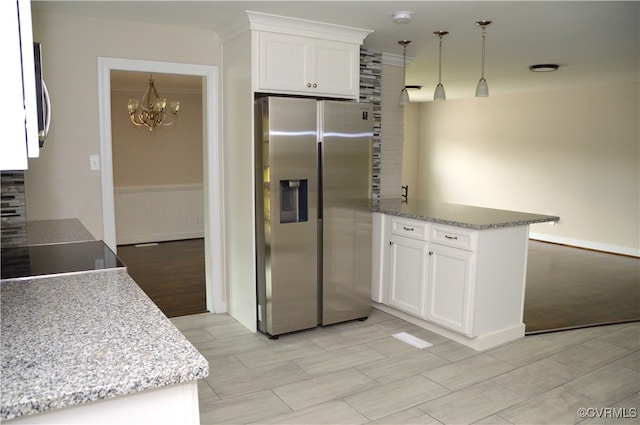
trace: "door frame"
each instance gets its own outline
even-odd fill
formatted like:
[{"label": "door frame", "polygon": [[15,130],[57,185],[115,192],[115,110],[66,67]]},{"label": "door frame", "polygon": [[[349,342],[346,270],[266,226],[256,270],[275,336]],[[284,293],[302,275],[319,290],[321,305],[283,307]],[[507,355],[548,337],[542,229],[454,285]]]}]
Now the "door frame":
[{"label": "door frame", "polygon": [[224,274],[223,247],[224,247],[222,190],[223,186],[219,134],[219,109],[218,68],[213,66],[102,57],[98,57],[98,73],[101,183],[104,242],[116,253],[115,201],[114,195],[111,122],[111,90],[110,71],[114,70],[177,74],[203,77],[203,102],[204,162],[203,166],[204,176],[204,221],[206,300],[207,310],[216,313],[227,312]]}]

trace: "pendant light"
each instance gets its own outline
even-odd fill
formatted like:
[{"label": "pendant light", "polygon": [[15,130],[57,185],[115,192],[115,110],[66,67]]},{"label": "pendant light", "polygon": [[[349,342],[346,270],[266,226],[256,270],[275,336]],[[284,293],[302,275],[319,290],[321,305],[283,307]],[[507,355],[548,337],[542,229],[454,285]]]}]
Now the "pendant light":
[{"label": "pendant light", "polygon": [[443,36],[447,35],[449,31],[437,31],[433,33],[433,34],[439,37],[439,78],[438,83],[435,90],[434,97],[434,101],[442,101],[446,100],[446,96],[444,87],[441,81],[442,81],[441,77],[442,73],[442,42]]},{"label": "pendant light", "polygon": [[475,97],[488,97],[489,95],[487,82],[484,77],[485,63],[485,48],[486,30],[486,26],[490,25],[493,21],[482,20],[475,23],[482,28],[482,72],[481,77],[477,85]]},{"label": "pendant light", "polygon": [[399,99],[399,104],[402,106],[408,105],[410,102],[409,97],[406,86],[406,52],[407,46],[412,42],[408,40],[402,40],[397,43],[403,46],[403,84]]}]

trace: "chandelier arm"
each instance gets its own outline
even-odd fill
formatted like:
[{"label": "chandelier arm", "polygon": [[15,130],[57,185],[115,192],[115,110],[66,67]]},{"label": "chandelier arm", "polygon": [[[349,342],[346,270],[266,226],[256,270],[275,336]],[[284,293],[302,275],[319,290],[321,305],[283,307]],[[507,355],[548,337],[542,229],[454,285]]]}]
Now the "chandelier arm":
[{"label": "chandelier arm", "polygon": [[163,125],[164,120],[166,116],[166,114],[162,111],[157,111],[157,113],[153,115],[152,121],[153,121],[155,125],[153,126]]},{"label": "chandelier arm", "polygon": [[155,85],[152,79],[151,84],[151,88],[153,91],[154,96],[155,94],[156,99],[160,98],[160,97],[155,87]]},{"label": "chandelier arm", "polygon": [[142,123],[138,123],[135,118],[135,114],[130,114],[130,119],[133,124],[137,126],[141,126],[143,125]]},{"label": "chandelier arm", "polygon": [[151,83],[150,83],[144,93],[141,99],[140,105],[143,110],[145,111],[149,111],[150,99],[150,91]]},{"label": "chandelier arm", "polygon": [[165,111],[164,113],[164,117],[162,122],[161,125],[165,126],[169,126],[173,125],[176,121],[175,116],[174,114],[167,114]]},{"label": "chandelier arm", "polygon": [[[157,104],[159,99],[161,99],[160,95],[158,93],[153,80],[151,80],[150,87],[152,89],[154,97],[155,97],[153,102],[150,102],[150,107],[155,110],[155,108]],[[150,99],[149,99],[150,101],[152,100]]]}]

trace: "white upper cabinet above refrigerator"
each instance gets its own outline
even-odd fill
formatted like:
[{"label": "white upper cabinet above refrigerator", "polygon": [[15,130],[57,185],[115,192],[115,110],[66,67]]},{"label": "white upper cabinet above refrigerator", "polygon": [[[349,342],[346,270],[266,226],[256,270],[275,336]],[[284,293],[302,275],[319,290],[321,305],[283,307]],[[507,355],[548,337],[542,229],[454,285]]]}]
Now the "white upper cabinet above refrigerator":
[{"label": "white upper cabinet above refrigerator", "polygon": [[246,21],[232,22],[217,30],[222,40],[225,60],[232,62],[246,51],[237,47],[224,51],[226,47],[238,42],[239,31],[249,30],[251,42],[251,58],[250,62],[253,93],[296,95],[316,97],[359,100],[360,48],[365,39],[372,31],[363,29],[250,11],[246,11]]},{"label": "white upper cabinet above refrigerator", "polygon": [[357,98],[359,94],[359,48],[358,44],[281,34],[262,32],[259,36],[259,90],[266,92],[276,92],[350,98]]},{"label": "white upper cabinet above refrigerator", "polygon": [[4,100],[1,104],[1,115],[5,124],[3,138],[0,149],[0,170],[22,170],[28,168],[28,157],[39,157],[39,148],[34,60],[32,28],[31,19],[31,5],[29,0],[17,0],[13,1],[0,2],[0,26],[3,30],[2,56],[4,60],[4,74],[0,81],[0,90],[3,94]]}]

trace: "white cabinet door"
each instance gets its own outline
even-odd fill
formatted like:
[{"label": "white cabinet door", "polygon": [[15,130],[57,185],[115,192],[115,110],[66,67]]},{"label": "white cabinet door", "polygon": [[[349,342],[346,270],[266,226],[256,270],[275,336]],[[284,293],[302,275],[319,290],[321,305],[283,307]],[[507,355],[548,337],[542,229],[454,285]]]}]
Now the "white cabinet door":
[{"label": "white cabinet door", "polygon": [[4,60],[4,74],[0,81],[0,90],[3,94],[4,99],[1,105],[0,114],[3,118],[4,128],[0,154],[0,169],[5,170],[27,169],[27,157],[37,157],[39,153],[36,100],[33,42],[32,35],[30,1],[26,0],[12,1],[3,1],[0,6],[0,25],[3,29],[3,40],[1,53]]},{"label": "white cabinet door", "polygon": [[389,305],[418,316],[424,316],[425,310],[425,286],[427,277],[428,259],[428,242],[392,235],[390,241],[388,300]]},{"label": "white cabinet door", "polygon": [[271,33],[259,33],[259,91],[278,91],[299,92],[308,90],[307,85],[314,78],[310,68],[311,46],[307,38]]},{"label": "white cabinet door", "polygon": [[358,98],[359,92],[359,46],[354,44],[334,41],[330,41],[284,34],[261,32],[259,38],[258,91],[267,92],[320,95],[329,97]]},{"label": "white cabinet door", "polygon": [[334,94],[342,97],[359,98],[359,67],[360,61],[359,46],[348,43],[344,43],[331,41],[316,40],[314,51],[313,49],[315,63],[313,67],[315,75],[316,92],[329,95]]},{"label": "white cabinet door", "polygon": [[471,322],[473,305],[472,298],[475,254],[472,252],[431,243],[429,254],[429,275],[427,287],[427,305],[425,319],[454,330],[470,335],[472,331],[472,326]]}]

